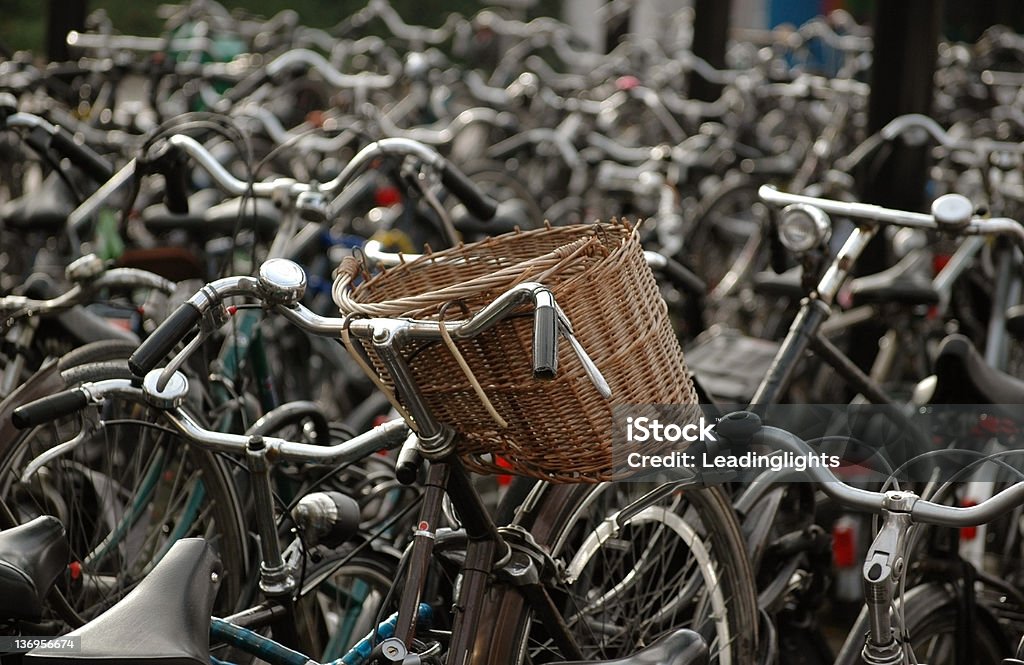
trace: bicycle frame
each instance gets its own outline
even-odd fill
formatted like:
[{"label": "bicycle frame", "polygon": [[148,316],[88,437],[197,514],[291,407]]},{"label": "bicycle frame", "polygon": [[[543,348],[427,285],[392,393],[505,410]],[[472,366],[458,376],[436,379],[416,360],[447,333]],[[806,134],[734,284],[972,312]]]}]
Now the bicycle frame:
[{"label": "bicycle frame", "polygon": [[[891,223],[911,228],[942,229],[933,216],[889,210],[871,205],[836,202],[783,193],[763,186],[759,192],[763,200],[774,205],[805,203],[836,214],[865,218],[875,223],[862,223],[854,229],[819,280],[815,290],[806,297],[775,357],[771,367],[751,401],[752,406],[776,403],[787,388],[797,365],[806,350],[811,350],[834,369],[859,393],[873,403],[894,405],[892,398],[821,333],[823,325],[831,314],[831,308],[857,260],[878,232],[880,224]],[[991,234],[1008,234],[1020,242],[1024,237],[1024,228],[1013,220],[998,218],[985,220],[972,219],[952,230],[968,236]],[[981,248],[983,241],[968,237],[957,257],[936,279],[936,287],[947,294],[952,283],[966,267],[971,256]],[[1004,290],[1007,298],[1013,293],[1011,280]]]},{"label": "bicycle frame", "polygon": [[[261,551],[260,588],[271,603],[244,616],[272,622],[284,643],[299,643],[290,620],[296,588],[294,570],[280,550],[269,470],[276,460],[330,463],[355,461],[382,448],[394,448],[405,439],[401,460],[420,454],[430,464],[417,527],[410,546],[407,581],[400,596],[395,635],[411,650],[427,575],[443,514],[443,500],[446,494],[456,503],[468,541],[448,651],[453,663],[465,662],[477,638],[476,624],[493,573],[513,582],[567,657],[579,659],[582,655],[536,569],[544,554],[527,543],[510,544],[495,525],[456,455],[453,433],[434,419],[411,382],[399,349],[405,340],[437,337],[441,335],[437,322],[402,319],[328,319],[314,314],[298,303],[305,291],[304,275],[293,262],[273,259],[261,268],[259,280],[246,277],[225,278],[206,286],[178,311],[206,312],[214,320],[222,320],[227,311],[223,298],[241,295],[256,297],[307,332],[337,337],[344,330],[374,346],[403,392],[418,432],[409,437],[407,426],[394,422],[345,442],[326,446],[296,443],[273,437],[237,435],[203,429],[181,406],[188,392],[188,380],[175,370],[190,353],[191,342],[166,368],[147,372],[141,393],[127,380],[109,380],[76,388],[88,401],[116,395],[132,396],[164,410],[168,421],[189,440],[212,451],[243,455],[249,474]],[[529,302],[535,309],[534,372],[554,372],[558,334],[566,337],[600,391],[608,393],[608,386],[576,340],[549,290],[537,283],[520,283],[469,319],[444,323],[454,339],[468,338],[487,330]],[[147,343],[159,348],[177,341],[157,331]],[[140,347],[136,356],[150,355]],[[179,329],[173,335],[188,333]]]}]

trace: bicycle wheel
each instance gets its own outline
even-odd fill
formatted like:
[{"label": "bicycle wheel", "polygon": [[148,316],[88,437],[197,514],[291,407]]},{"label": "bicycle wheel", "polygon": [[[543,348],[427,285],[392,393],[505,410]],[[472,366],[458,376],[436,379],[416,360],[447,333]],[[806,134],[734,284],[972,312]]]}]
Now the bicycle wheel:
[{"label": "bicycle wheel", "polygon": [[373,629],[396,576],[399,559],[398,555],[368,550],[351,556],[345,551],[333,553],[308,570],[302,592],[304,602],[312,605],[315,612],[306,612],[304,616],[317,618],[318,625],[308,627],[305,633],[313,638],[313,643],[320,662],[330,662],[340,658]]},{"label": "bicycle wheel", "polygon": [[[748,275],[761,268],[761,265],[743,266],[736,264],[753,239],[761,238],[762,233],[761,222],[753,212],[754,204],[759,201],[757,193],[760,183],[745,177],[728,177],[706,197],[702,199],[694,215],[691,237],[686,240],[686,246],[683,251],[687,262],[693,265],[695,272],[705,280],[710,291],[718,286],[731,270]],[[758,254],[759,262],[763,258]]]},{"label": "bicycle wheel", "polygon": [[[547,548],[564,571],[549,591],[587,660],[625,657],[672,630],[684,627],[700,632],[707,642],[715,662],[727,665],[753,662],[757,641],[758,618],[754,582],[736,518],[725,495],[718,489],[674,493],[648,505],[624,521],[615,533],[600,527],[607,518],[654,488],[652,484],[618,483],[591,486],[571,485],[547,486],[533,509],[520,515],[520,522],[541,546]],[[542,663],[566,658],[554,646],[543,625],[534,620],[518,591],[501,589],[494,598],[493,612],[484,617],[479,633],[488,636],[483,663]]]},{"label": "bicycle wheel", "polygon": [[[217,609],[230,610],[239,601],[246,576],[244,526],[235,489],[223,464],[215,455],[194,447],[160,422],[159,411],[129,398],[111,398],[102,404],[103,427],[81,437],[82,420],[76,415],[23,432],[0,450],[0,500],[19,524],[41,514],[54,515],[64,523],[71,547],[73,565],[58,584],[74,611],[87,620],[102,612],[130,591],[180,537],[201,536],[213,543],[225,567]],[[62,375],[67,388],[92,380],[126,377],[128,367],[122,362],[76,366]]]}]

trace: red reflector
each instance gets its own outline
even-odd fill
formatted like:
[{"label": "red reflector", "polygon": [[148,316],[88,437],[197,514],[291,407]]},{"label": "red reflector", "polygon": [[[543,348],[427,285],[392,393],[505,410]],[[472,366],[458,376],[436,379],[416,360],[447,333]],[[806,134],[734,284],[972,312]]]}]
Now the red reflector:
[{"label": "red reflector", "polygon": [[851,568],[855,563],[855,531],[853,525],[846,523],[839,522],[833,527],[832,538],[832,544],[833,560],[836,567],[841,568]]},{"label": "red reflector", "polygon": [[307,113],[306,121],[314,127],[318,128],[322,128],[324,123],[325,117],[323,111],[318,110],[314,110]]},{"label": "red reflector", "polygon": [[395,205],[401,202],[401,194],[397,188],[392,186],[385,186],[377,189],[375,193],[375,201],[377,206],[388,207]]},{"label": "red reflector", "polygon": [[227,307],[227,311],[229,315],[230,316],[234,316],[238,310],[237,306],[232,305],[232,306]]},{"label": "red reflector", "polygon": [[76,561],[69,563],[68,567],[70,574],[72,580],[77,580],[81,578],[82,572],[82,568],[80,563]]},{"label": "red reflector", "polygon": [[[960,529],[960,541],[973,541],[977,536],[977,527],[973,526],[968,527],[964,527]],[[972,507],[977,505],[977,503],[974,499],[966,498],[961,503],[961,507],[967,508]]]},{"label": "red reflector", "polygon": [[[499,486],[507,486],[512,482],[513,476],[508,474],[500,474],[497,479]],[[511,463],[503,457],[496,456],[495,459],[497,466],[504,468],[511,468]]]},{"label": "red reflector", "polygon": [[933,273],[938,274],[948,263],[951,257],[950,255],[941,254],[933,255],[932,264],[933,262]]},{"label": "red reflector", "polygon": [[629,75],[625,75],[618,78],[615,83],[617,89],[621,91],[629,91],[639,86],[641,81],[637,77]]},{"label": "red reflector", "polygon": [[131,331],[131,322],[129,319],[117,318],[108,318],[103,319],[108,323],[114,327],[128,331]]}]

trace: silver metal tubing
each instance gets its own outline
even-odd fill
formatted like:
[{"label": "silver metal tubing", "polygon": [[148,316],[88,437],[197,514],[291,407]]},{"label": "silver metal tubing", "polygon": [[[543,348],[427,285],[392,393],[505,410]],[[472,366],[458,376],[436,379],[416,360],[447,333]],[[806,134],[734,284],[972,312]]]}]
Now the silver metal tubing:
[{"label": "silver metal tubing", "polygon": [[[1007,514],[1014,508],[1024,503],[1024,483],[1017,483],[975,506],[964,508],[938,504],[922,499],[913,503],[910,513],[914,522],[957,528],[982,525]],[[820,483],[822,491],[831,498],[844,506],[875,513],[880,512],[888,499],[885,494],[863,490],[844,484],[829,468],[808,466],[805,473],[814,481]],[[775,450],[789,451],[800,456],[813,452],[805,442],[787,431],[771,427],[763,427],[753,438],[754,445],[761,444]]]},{"label": "silver metal tubing", "polygon": [[[194,159],[216,182],[220,188],[233,196],[240,196],[251,190],[249,185],[231,175],[203,145],[187,135],[177,134],[167,138],[168,143],[182,149]],[[270,198],[278,185],[273,182],[252,183],[251,191],[254,196],[262,198]]]},{"label": "silver metal tubing", "polygon": [[[409,432],[408,425],[395,419],[347,441],[329,446],[299,443],[275,437],[263,437],[269,461],[283,460],[325,464],[329,465],[355,461],[379,450],[395,448],[402,444]],[[166,417],[184,436],[202,447],[219,452],[239,455],[244,454],[250,437],[207,430],[198,424],[189,413],[179,408],[166,411]]]},{"label": "silver metal tubing", "polygon": [[906,227],[931,230],[950,231],[964,235],[1009,235],[1024,248],[1024,228],[1017,221],[1007,218],[987,218],[973,217],[963,228],[949,229],[937,223],[932,215],[889,209],[876,205],[853,202],[836,201],[782,192],[768,185],[762,185],[758,191],[758,195],[764,202],[780,207],[795,203],[799,203],[816,207],[832,215],[850,217]]},{"label": "silver metal tubing", "polygon": [[[844,506],[875,513],[881,512],[886,495],[876,492],[862,490],[845,484],[837,478],[829,468],[809,465],[805,473],[821,485],[822,491],[831,498]],[[772,427],[763,427],[753,438],[753,444],[762,444],[774,450],[789,451],[797,455],[805,455],[813,451],[804,441],[787,431]]]},{"label": "silver metal tubing", "polygon": [[985,244],[985,239],[978,236],[971,236],[963,240],[945,265],[933,279],[932,286],[940,295],[941,305],[943,312],[948,305],[951,297],[952,286],[966,268],[972,264],[975,256]]},{"label": "silver metal tubing", "polygon": [[441,168],[444,164],[444,158],[435,150],[418,142],[404,138],[397,137],[382,139],[371,143],[357,153],[336,178],[321,186],[320,191],[334,192],[339,190],[343,187],[368,164],[378,157],[390,153],[414,156],[434,168]]},{"label": "silver metal tubing", "polygon": [[266,72],[269,76],[273,76],[296,65],[305,65],[319,72],[329,84],[338,88],[368,88],[383,89],[392,87],[396,82],[395,76],[383,75],[364,72],[356,74],[346,74],[339,71],[335,68],[320,54],[308,49],[293,49],[277,57],[266,66]]},{"label": "silver metal tubing", "polygon": [[20,112],[9,115],[5,121],[6,127],[19,127],[31,129],[40,128],[50,134],[55,134],[57,131],[57,127],[45,120],[33,114]]},{"label": "silver metal tubing", "polygon": [[167,294],[173,293],[176,287],[174,283],[148,271],[132,268],[116,268],[108,271],[88,285],[92,288],[145,288],[158,290]]},{"label": "silver metal tubing", "polygon": [[68,216],[68,227],[76,232],[80,231],[85,224],[100,207],[107,201],[124,185],[135,175],[136,160],[132,159],[93,193],[74,210]]},{"label": "silver metal tubing", "polygon": [[856,227],[840,250],[835,260],[831,263],[819,282],[817,286],[817,292],[822,301],[829,305],[833,303],[840,289],[860,255],[877,232],[877,227]]}]

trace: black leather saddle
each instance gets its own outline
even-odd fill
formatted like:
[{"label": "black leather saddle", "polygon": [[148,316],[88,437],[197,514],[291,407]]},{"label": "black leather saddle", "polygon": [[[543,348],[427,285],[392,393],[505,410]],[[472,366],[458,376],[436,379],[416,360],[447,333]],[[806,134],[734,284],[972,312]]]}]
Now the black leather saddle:
[{"label": "black leather saddle", "polygon": [[206,541],[197,537],[177,541],[156,567],[124,599],[95,619],[69,634],[80,637],[80,650],[76,652],[28,652],[24,662],[36,665],[125,665],[143,663],[155,665],[210,665],[209,636],[211,613],[222,570],[218,557]]},{"label": "black leather saddle", "polygon": [[73,194],[56,173],[52,173],[43,180],[39,189],[7,202],[0,206],[0,220],[7,229],[55,234],[64,228],[69,215],[76,206]]},{"label": "black leather saddle", "polygon": [[929,402],[935,404],[1024,404],[1024,382],[989,366],[968,338],[962,335],[951,335],[942,341],[935,364],[935,389]]},{"label": "black leather saddle", "polygon": [[706,665],[708,661],[708,648],[703,638],[693,630],[679,629],[657,640],[643,649],[625,658],[599,661],[578,661],[553,663],[549,665]]},{"label": "black leather saddle", "polygon": [[155,204],[144,209],[141,216],[146,228],[154,233],[165,233],[175,230],[182,230],[188,233],[202,237],[217,237],[232,234],[236,227],[253,230],[262,237],[271,237],[278,229],[281,219],[281,212],[271,201],[264,199],[246,199],[238,198],[231,199],[215,205],[208,205],[208,199],[202,200],[202,192],[190,197],[189,212],[185,214],[177,214],[170,212],[164,204]]},{"label": "black leather saddle", "polygon": [[931,281],[923,277],[914,269],[920,259],[912,254],[907,256],[895,265],[881,272],[857,278],[850,282],[850,291],[854,305],[890,303],[904,305],[933,305],[938,303],[940,299],[939,293],[932,287]]},{"label": "black leather saddle", "polygon": [[68,567],[69,547],[63,526],[59,520],[51,516],[40,516],[25,524],[0,532],[0,619],[38,620],[42,615],[44,599],[58,576]]}]

